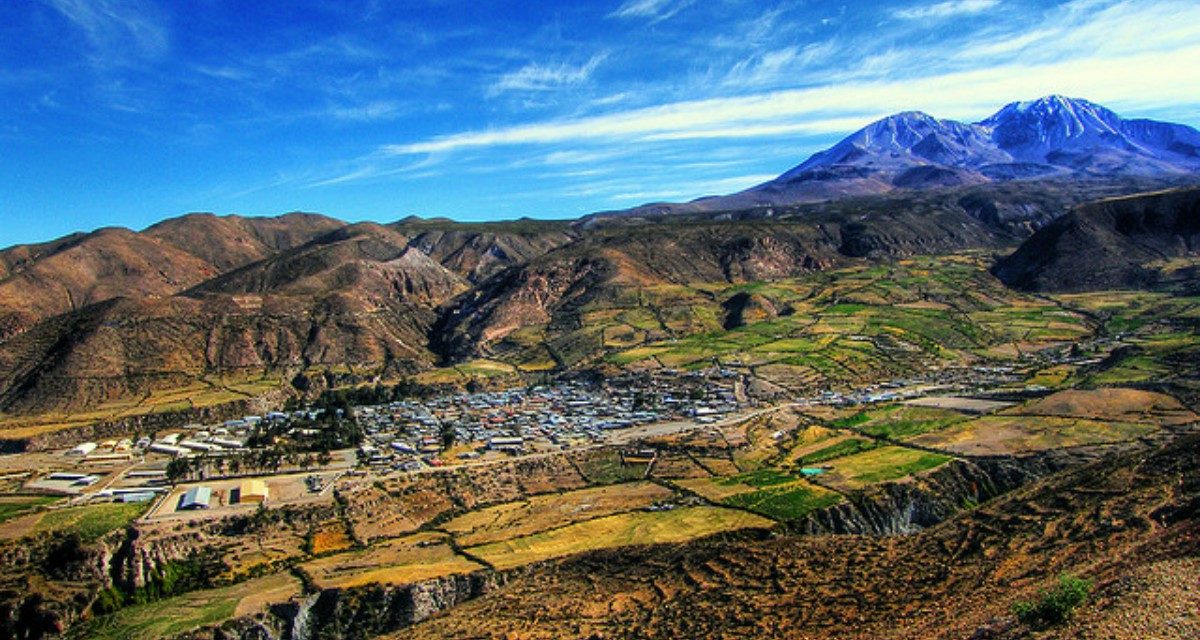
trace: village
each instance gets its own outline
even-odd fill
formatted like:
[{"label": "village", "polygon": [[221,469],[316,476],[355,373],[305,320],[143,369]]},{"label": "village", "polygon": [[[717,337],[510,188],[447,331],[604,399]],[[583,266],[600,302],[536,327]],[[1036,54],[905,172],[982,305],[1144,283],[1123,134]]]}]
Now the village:
[{"label": "village", "polygon": [[146,519],[188,517],[203,511],[215,517],[233,511],[328,500],[338,478],[421,472],[452,465],[479,464],[526,455],[547,455],[576,448],[620,444],[666,429],[694,428],[737,413],[748,406],[736,373],[717,371],[622,378],[604,382],[573,380],[517,389],[443,394],[421,400],[413,399],[338,408],[308,406],[240,417],[209,425],[194,424],[150,434],[98,442],[83,442],[63,451],[26,453],[8,457],[0,477],[28,492],[67,496],[71,505],[92,502],[152,502]]},{"label": "village", "polygon": [[[589,447],[624,446],[632,457],[654,455],[638,449],[639,440],[741,418],[782,403],[800,406],[853,406],[918,399],[948,393],[965,393],[983,397],[997,388],[1011,393],[1022,376],[1012,367],[980,365],[946,368],[847,390],[822,390],[803,397],[763,399],[747,393],[747,376],[737,370],[715,366],[697,371],[662,370],[621,375],[610,379],[569,378],[527,387],[444,394],[338,407],[310,405],[114,440],[80,443],[67,450],[10,455],[0,477],[27,492],[67,496],[70,504],[93,502],[152,502],[144,517],[153,520],[222,516],[232,512],[333,500],[333,490],[341,483],[398,474],[422,473],[458,465],[484,465],[514,458],[551,455]],[[1053,350],[1026,356],[1036,366],[1091,362],[1065,351]],[[1040,389],[1028,387],[1020,391],[1035,394]]]}]

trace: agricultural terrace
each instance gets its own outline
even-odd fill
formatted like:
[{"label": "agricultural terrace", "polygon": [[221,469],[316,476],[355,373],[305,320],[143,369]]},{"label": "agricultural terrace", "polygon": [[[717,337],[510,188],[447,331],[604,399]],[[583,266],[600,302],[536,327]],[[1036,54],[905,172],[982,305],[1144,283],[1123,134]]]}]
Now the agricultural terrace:
[{"label": "agricultural terrace", "polygon": [[463,546],[472,546],[529,535],[591,519],[646,508],[657,502],[674,498],[674,492],[659,485],[647,482],[633,482],[619,485],[604,486],[561,493],[534,496],[526,500],[507,503],[470,512],[446,522],[441,528],[453,534],[456,541]]},{"label": "agricultural terrace", "polygon": [[484,567],[455,552],[444,533],[421,533],[410,536],[380,542],[365,550],[348,552],[330,556],[302,564],[300,568],[318,588],[348,588],[372,584],[407,584],[449,575],[470,573]]}]

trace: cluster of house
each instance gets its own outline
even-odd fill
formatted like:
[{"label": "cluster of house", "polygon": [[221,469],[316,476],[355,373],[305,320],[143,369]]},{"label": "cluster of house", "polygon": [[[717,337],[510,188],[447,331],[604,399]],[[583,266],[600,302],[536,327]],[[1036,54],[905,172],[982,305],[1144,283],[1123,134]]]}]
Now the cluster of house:
[{"label": "cluster of house", "polygon": [[447,449],[453,447],[457,458],[467,460],[498,453],[519,454],[533,450],[554,451],[607,440],[607,432],[672,419],[686,417],[708,422],[739,408],[730,385],[715,384],[698,394],[680,394],[678,385],[658,384],[643,377],[637,381],[617,379],[602,383],[568,382],[522,389],[449,395],[423,401],[406,401],[356,408],[355,415],[367,438],[359,452],[360,459],[374,468],[410,471],[446,463]]},{"label": "cluster of house", "polygon": [[205,427],[198,425],[191,425],[178,432],[169,433],[153,441],[143,437],[146,451],[179,457],[201,454],[219,454],[244,448],[252,430],[264,422],[283,423],[297,417],[305,416],[308,412],[298,411],[289,413],[281,412],[271,412],[263,416],[252,415],[226,421],[220,425]]},{"label": "cluster of house", "polygon": [[185,426],[155,438],[144,436],[136,440],[129,438],[99,442],[83,442],[67,451],[65,455],[92,463],[121,462],[146,453],[156,453],[174,457],[182,457],[203,454],[215,454],[239,450],[245,447],[247,439],[254,428],[265,421],[274,422],[285,422],[296,417],[307,416],[310,412],[272,412],[262,416],[253,415],[226,421],[221,425],[204,426],[196,424]]},{"label": "cluster of house", "polygon": [[[355,419],[366,437],[358,453],[361,461],[379,471],[412,471],[447,463],[451,457],[462,460],[540,451],[555,451],[608,440],[612,431],[668,420],[689,419],[705,424],[740,408],[735,388],[736,373],[716,369],[703,372],[659,371],[649,374],[585,381],[565,381],[531,388],[473,393],[449,394],[422,401],[411,400],[355,408]],[[165,461],[170,458],[235,455],[250,450],[251,437],[264,426],[280,427],[291,438],[301,439],[306,436],[304,424],[319,415],[314,409],[246,416],[213,425],[190,425],[151,437],[80,443],[65,453],[78,461],[78,473],[66,471],[41,479],[46,489],[64,493],[91,493],[104,470],[144,455],[146,460],[93,496],[118,501],[146,501],[169,490]],[[213,498],[211,491],[185,495],[178,508],[204,508]],[[242,496],[258,496],[257,487],[243,487]]]}]

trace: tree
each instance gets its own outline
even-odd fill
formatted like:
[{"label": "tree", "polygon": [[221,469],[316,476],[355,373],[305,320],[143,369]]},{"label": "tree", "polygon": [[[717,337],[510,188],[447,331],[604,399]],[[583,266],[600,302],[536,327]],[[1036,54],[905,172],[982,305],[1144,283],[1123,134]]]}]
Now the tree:
[{"label": "tree", "polygon": [[166,475],[169,482],[175,484],[190,472],[190,465],[188,459],[183,457],[178,457],[171,460],[166,467]]}]

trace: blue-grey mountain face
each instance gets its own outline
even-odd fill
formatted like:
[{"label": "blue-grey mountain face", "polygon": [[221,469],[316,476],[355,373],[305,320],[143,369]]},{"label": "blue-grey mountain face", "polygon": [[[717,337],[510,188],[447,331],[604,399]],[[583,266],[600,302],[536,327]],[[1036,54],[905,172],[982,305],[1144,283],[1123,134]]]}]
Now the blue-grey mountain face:
[{"label": "blue-grey mountain face", "polygon": [[1107,108],[1084,100],[1050,96],[1030,102],[1013,102],[978,124],[937,119],[922,112],[904,112],[874,122],[773,180],[740,193],[697,201],[683,205],[650,205],[634,210],[659,212],[718,210],[827,200],[848,196],[879,194],[901,189],[919,189],[1037,178],[1063,178],[1169,177],[1200,173],[1200,132],[1188,126],[1149,120],[1125,120]]},{"label": "blue-grey mountain face", "polygon": [[1154,176],[1200,172],[1200,132],[1185,126],[1146,120],[1125,120],[1110,110],[1088,101],[1052,96],[1029,102],[1013,102],[982,122],[971,124],[936,119],[919,112],[902,113],[876,122],[756,190],[788,182],[820,180],[825,175],[856,175],[911,188],[921,186],[920,176],[926,176],[942,184],[952,179],[964,182],[1076,174],[1089,177]]}]

